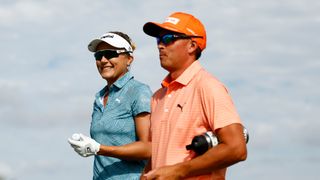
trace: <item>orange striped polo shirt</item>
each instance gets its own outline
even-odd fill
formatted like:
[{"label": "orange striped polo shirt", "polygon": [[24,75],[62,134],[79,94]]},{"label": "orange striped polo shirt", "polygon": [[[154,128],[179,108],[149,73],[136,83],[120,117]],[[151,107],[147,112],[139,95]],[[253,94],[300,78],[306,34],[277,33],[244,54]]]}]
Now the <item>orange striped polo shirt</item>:
[{"label": "orange striped polo shirt", "polygon": [[[194,136],[199,135],[205,132],[215,130],[234,123],[241,123],[240,119],[229,94],[223,84],[203,69],[198,61],[196,61],[191,65],[174,81],[168,82],[168,76],[162,81],[162,88],[155,92],[152,98],[151,121],[152,147],[152,169],[167,165],[172,165],[177,163],[186,161],[190,159],[191,152],[186,149],[186,145],[190,144]],[[226,169],[222,169],[206,176],[202,176],[194,179],[211,179],[215,176],[224,176]]]}]

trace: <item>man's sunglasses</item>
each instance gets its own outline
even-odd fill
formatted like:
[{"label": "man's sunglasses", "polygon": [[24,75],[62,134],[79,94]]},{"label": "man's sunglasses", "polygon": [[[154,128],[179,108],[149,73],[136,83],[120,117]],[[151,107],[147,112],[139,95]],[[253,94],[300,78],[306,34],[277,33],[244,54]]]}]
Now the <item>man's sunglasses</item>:
[{"label": "man's sunglasses", "polygon": [[103,58],[101,57],[105,57],[107,59],[111,59],[117,57],[121,54],[126,53],[130,53],[130,51],[122,50],[106,49],[107,50],[103,50],[95,52],[94,55],[96,60],[99,61]]},{"label": "man's sunglasses", "polygon": [[155,38],[157,39],[157,44],[162,43],[165,45],[168,45],[179,39],[184,39],[199,38],[204,38],[201,36],[192,36],[184,35],[170,34],[166,34],[166,35],[159,37]]}]

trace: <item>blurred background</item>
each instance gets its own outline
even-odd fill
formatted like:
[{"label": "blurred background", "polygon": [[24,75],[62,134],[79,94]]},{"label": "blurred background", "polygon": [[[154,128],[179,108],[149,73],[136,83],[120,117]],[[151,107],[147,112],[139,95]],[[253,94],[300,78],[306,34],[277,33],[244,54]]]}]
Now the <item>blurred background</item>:
[{"label": "blurred background", "polygon": [[73,132],[81,132],[88,135],[94,94],[104,86],[106,82],[102,80],[96,69],[93,55],[86,49],[89,41],[107,31],[115,30],[127,33],[137,45],[134,62],[131,69],[136,79],[148,83],[153,91],[159,88],[161,81],[167,73],[160,67],[155,39],[144,34],[142,30],[143,25],[149,21],[163,22],[167,16],[176,11],[191,13],[202,21],[207,31],[207,46],[202,55],[200,63],[227,86],[239,113],[250,134],[250,141],[248,145],[248,159],[229,168],[227,179],[234,180],[264,180],[277,179],[282,180],[319,179],[320,155],[320,123],[319,119],[320,95],[319,77],[320,73],[320,10],[320,0],[275,0],[263,1],[245,0],[241,1],[231,0],[194,0],[182,1],[128,0],[124,1],[96,0],[0,0],[0,166],[0,180],[44,180],[91,179],[93,158],[81,158],[69,146],[67,139]]}]

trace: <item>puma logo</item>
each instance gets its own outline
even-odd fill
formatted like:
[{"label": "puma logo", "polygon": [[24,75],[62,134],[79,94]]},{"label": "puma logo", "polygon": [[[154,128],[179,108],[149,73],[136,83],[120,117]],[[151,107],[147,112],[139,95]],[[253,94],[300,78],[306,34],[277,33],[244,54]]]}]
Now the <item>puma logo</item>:
[{"label": "puma logo", "polygon": [[115,101],[119,103],[120,103],[120,99],[116,98]]},{"label": "puma logo", "polygon": [[179,107],[182,113],[183,112],[183,108],[186,103],[185,102],[182,106],[179,102],[177,105],[178,109]]}]

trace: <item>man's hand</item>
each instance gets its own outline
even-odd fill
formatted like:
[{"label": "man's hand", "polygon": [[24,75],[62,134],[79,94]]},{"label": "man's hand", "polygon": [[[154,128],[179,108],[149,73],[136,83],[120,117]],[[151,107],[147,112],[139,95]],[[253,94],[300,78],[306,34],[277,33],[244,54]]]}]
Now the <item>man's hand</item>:
[{"label": "man's hand", "polygon": [[80,135],[80,139],[79,140],[75,140],[71,138],[68,139],[68,141],[70,144],[78,154],[84,157],[86,157],[97,154],[100,148],[100,144],[98,143],[94,140],[89,137],[86,136],[82,134],[78,134]]},{"label": "man's hand", "polygon": [[143,180],[178,180],[183,179],[184,175],[183,176],[183,172],[179,166],[177,165],[173,165],[171,166],[166,166],[152,170],[145,174],[140,178]]}]

